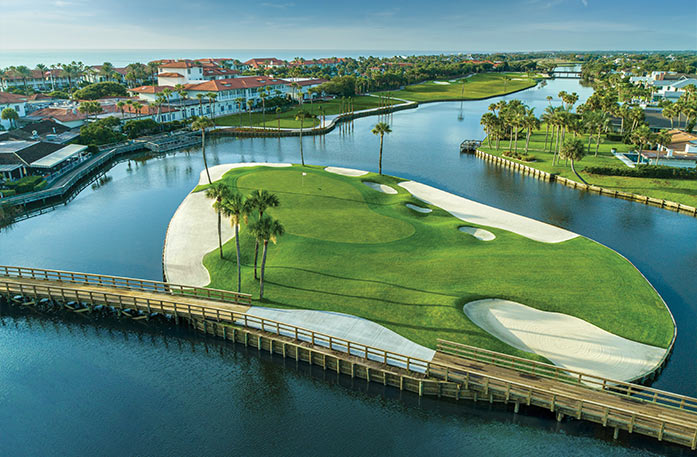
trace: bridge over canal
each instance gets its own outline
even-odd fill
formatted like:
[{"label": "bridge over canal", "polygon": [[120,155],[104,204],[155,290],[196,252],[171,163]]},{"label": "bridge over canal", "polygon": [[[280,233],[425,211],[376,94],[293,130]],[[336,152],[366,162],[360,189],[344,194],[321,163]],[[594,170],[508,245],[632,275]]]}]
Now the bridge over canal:
[{"label": "bridge over canal", "polygon": [[246,314],[253,302],[249,295],[220,290],[114,276],[8,266],[0,266],[0,300],[13,305],[45,309],[62,309],[78,313],[112,313],[121,318],[142,320],[169,319],[188,324],[201,331],[230,341],[321,366],[325,369],[424,395],[511,404],[516,414],[521,407],[540,408],[553,412],[559,421],[569,418],[596,423],[612,429],[615,439],[621,431],[649,436],[696,450],[697,446],[697,399],[644,386],[591,375],[444,340],[439,340],[437,353],[432,360],[423,360],[280,322]]}]

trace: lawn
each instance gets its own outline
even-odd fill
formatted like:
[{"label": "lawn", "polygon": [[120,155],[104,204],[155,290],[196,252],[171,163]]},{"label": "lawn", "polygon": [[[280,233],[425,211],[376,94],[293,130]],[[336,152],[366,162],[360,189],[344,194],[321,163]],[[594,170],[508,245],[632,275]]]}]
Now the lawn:
[{"label": "lawn", "polygon": [[[336,311],[355,315],[377,322],[418,343],[435,348],[438,337],[520,356],[542,359],[511,347],[481,330],[464,315],[462,306],[469,301],[490,297],[510,299],[542,310],[562,312],[581,318],[609,331],[630,339],[666,348],[672,339],[673,327],[668,311],[652,287],[630,263],[606,247],[582,237],[556,244],[537,242],[505,230],[486,228],[496,235],[496,240],[485,242],[459,231],[458,227],[468,225],[434,206],[432,213],[422,215],[404,206],[408,202],[426,207],[397,185],[400,179],[372,174],[356,178],[331,174],[319,168],[294,166],[289,168],[248,168],[231,170],[221,179],[244,194],[257,189],[266,189],[278,195],[281,206],[267,211],[285,226],[286,234],[269,248],[264,299],[261,304],[271,307]],[[231,240],[224,247],[225,259],[220,260],[216,250],[205,257],[204,264],[212,275],[211,287],[236,290],[235,242]],[[254,243],[244,225],[241,229],[243,291],[258,297],[258,284],[252,277]],[[400,191],[395,195],[382,194],[363,184],[363,180],[387,184]]]},{"label": "lawn", "polygon": [[[502,73],[490,72],[488,73],[478,73],[466,78],[462,78],[455,80],[431,81],[419,84],[407,86],[401,90],[391,92],[393,96],[418,102],[440,100],[473,100],[502,95],[535,86],[540,76],[536,74],[530,75],[523,73]],[[504,80],[504,76],[511,78],[507,81]]]},{"label": "lawn", "polygon": [[[697,180],[662,179],[610,176],[590,174],[582,172],[588,166],[599,166],[622,167],[626,166],[610,152],[613,147],[619,152],[626,152],[635,148],[620,142],[608,140],[605,135],[601,135],[601,142],[598,154],[595,157],[595,136],[592,140],[591,153],[575,164],[576,168],[588,183],[613,190],[629,192],[697,207]],[[551,173],[577,181],[578,177],[572,172],[570,165],[562,161],[553,166],[553,154],[549,152],[543,152],[545,137],[545,124],[542,129],[532,134],[529,149],[529,153],[535,157],[535,162],[523,162],[530,166]],[[487,141],[482,144],[481,150],[495,155],[502,156],[504,151],[508,151],[508,141],[501,140],[500,151],[496,150],[494,141],[489,148]],[[525,136],[522,132],[519,136],[518,152],[524,152]],[[588,135],[579,136],[587,146]]]},{"label": "lawn", "polygon": [[[342,113],[342,102],[340,98],[331,100],[312,103],[306,102],[301,106],[296,106],[289,110],[280,113],[280,124],[281,128],[300,128],[301,124],[299,120],[295,120],[296,115],[300,109],[320,117],[320,106],[324,111],[324,115],[334,115]],[[264,117],[260,112],[251,113],[251,125],[255,127],[265,127],[274,129],[278,128],[278,121],[275,111],[269,110]],[[225,116],[215,119],[216,125],[221,126],[239,126],[240,122],[243,127],[250,127],[250,115],[246,113]],[[366,96],[357,96],[352,98],[354,110],[356,111],[379,107],[380,101],[379,97]],[[303,124],[304,128],[308,128],[318,126],[320,122],[318,118],[316,119],[305,119]],[[401,101],[392,101],[391,104],[403,103]]]}]

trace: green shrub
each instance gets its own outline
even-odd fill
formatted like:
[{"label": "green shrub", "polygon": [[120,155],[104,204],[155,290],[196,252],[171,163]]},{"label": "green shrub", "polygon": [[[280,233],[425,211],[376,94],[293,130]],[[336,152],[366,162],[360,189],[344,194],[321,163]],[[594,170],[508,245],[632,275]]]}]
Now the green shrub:
[{"label": "green shrub", "polygon": [[73,93],[73,98],[80,100],[94,100],[105,97],[127,96],[127,89],[121,84],[114,82],[100,82],[98,83],[90,84],[81,89],[77,90]]},{"label": "green shrub", "polygon": [[30,192],[41,189],[46,185],[46,181],[40,176],[27,176],[17,180],[6,182],[5,186],[12,190],[17,194],[20,194]]},{"label": "green shrub", "polygon": [[586,167],[584,171],[592,174],[614,176],[637,177],[648,178],[671,179],[684,179],[693,180],[697,179],[697,169],[693,168],[680,168],[658,165],[639,165],[635,168],[623,167],[602,167],[594,166]]},{"label": "green shrub", "polygon": [[124,135],[113,129],[120,124],[118,119],[112,116],[84,125],[80,128],[80,134],[81,142],[89,144],[100,145],[114,143],[122,141],[125,137]]},{"label": "green shrub", "polygon": [[4,199],[4,197],[9,197],[15,195],[16,195],[16,191],[12,189],[2,189],[1,191],[0,189],[0,193]]},{"label": "green shrub", "polygon": [[131,139],[146,135],[157,133],[160,131],[160,125],[155,121],[151,119],[144,119],[140,120],[129,120],[124,124],[123,131],[129,139]]}]

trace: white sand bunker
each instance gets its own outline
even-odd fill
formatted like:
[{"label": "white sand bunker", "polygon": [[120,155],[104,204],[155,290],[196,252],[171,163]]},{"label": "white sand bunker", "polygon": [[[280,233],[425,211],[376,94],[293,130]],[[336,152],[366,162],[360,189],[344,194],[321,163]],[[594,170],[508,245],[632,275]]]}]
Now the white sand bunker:
[{"label": "white sand bunker", "polygon": [[450,83],[446,81],[435,81],[432,83],[439,85],[449,85]]},{"label": "white sand bunker", "polygon": [[419,206],[411,204],[412,203],[406,203],[405,206],[417,212],[426,214],[432,212],[432,209]]},{"label": "white sand bunker", "polygon": [[398,192],[397,190],[389,186],[369,181],[363,181],[363,183],[374,190],[388,194],[397,194]]},{"label": "white sand bunker", "polygon": [[469,234],[482,241],[490,241],[495,239],[497,237],[491,232],[483,229],[472,227],[463,226],[459,227],[459,231]]},{"label": "white sand bunker", "polygon": [[353,177],[357,177],[362,176],[369,173],[366,171],[347,168],[335,167],[330,167],[325,168],[324,170],[331,173],[347,176]]},{"label": "white sand bunker", "polygon": [[631,341],[608,332],[581,319],[564,314],[541,311],[515,302],[499,299],[486,299],[467,303],[464,307],[465,314],[478,326],[513,347],[545,357],[558,366],[595,375],[623,381],[635,380],[656,367],[661,361],[666,349]]},{"label": "white sand bunker", "polygon": [[556,243],[579,237],[575,233],[532,219],[470,200],[427,185],[413,181],[402,182],[398,185],[407,190],[415,197],[431,205],[440,207],[462,221],[479,225],[500,228],[540,242]]}]

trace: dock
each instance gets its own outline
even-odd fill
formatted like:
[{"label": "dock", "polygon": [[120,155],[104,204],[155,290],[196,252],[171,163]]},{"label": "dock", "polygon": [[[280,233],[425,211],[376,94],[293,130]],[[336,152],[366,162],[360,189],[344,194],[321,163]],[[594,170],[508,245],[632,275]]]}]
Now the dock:
[{"label": "dock", "polygon": [[473,153],[481,146],[482,142],[482,140],[465,140],[461,143],[460,148],[460,152],[463,153]]},{"label": "dock", "polygon": [[697,450],[697,399],[644,386],[592,375],[445,340],[439,340],[436,355],[432,360],[422,360],[280,322],[246,314],[252,304],[250,295],[221,290],[114,276],[0,265],[0,301],[14,306],[53,309],[89,314],[108,312],[118,318],[139,320],[164,319],[186,324],[206,334],[322,367],[327,370],[423,395],[475,401],[498,402],[510,405],[515,415],[523,408],[536,408],[553,412],[557,420],[582,420],[610,428],[617,439],[621,433],[644,435]]}]

